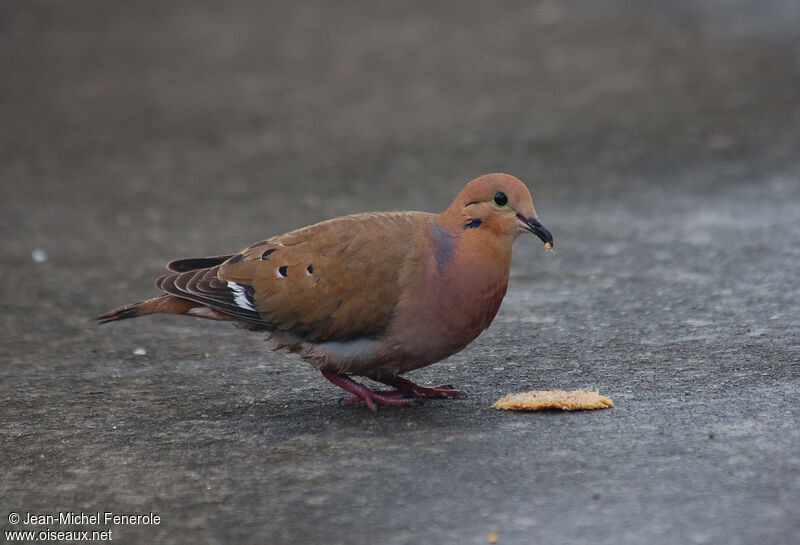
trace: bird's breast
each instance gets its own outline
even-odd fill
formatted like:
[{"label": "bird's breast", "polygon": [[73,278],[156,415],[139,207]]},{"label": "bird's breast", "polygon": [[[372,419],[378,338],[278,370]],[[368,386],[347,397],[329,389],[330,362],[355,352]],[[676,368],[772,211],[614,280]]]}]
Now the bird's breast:
[{"label": "bird's breast", "polygon": [[386,343],[405,355],[404,371],[437,362],[463,349],[490,325],[498,310],[506,291],[508,280],[508,266],[502,263],[491,262],[460,252],[455,246],[446,263],[435,255],[426,263],[422,283],[407,291],[397,310],[397,314],[385,339]]},{"label": "bird's breast", "polygon": [[508,280],[508,272],[495,264],[484,263],[479,260],[461,259],[456,256],[452,265],[431,279],[426,291],[428,295],[424,303],[426,309],[434,319],[440,323],[444,331],[456,338],[463,338],[468,343],[489,326],[497,313],[506,292]]}]

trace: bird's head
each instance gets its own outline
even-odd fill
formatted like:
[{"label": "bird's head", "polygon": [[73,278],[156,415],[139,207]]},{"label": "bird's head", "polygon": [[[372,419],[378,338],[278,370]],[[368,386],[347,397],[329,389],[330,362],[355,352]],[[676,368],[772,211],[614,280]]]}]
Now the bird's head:
[{"label": "bird's head", "polygon": [[538,220],[530,192],[523,182],[515,177],[505,174],[496,173],[482,176],[473,180],[466,185],[448,208],[441,216],[443,223],[453,231],[460,229],[467,231],[473,230],[477,233],[490,233],[497,237],[505,238],[513,241],[520,233],[533,233],[544,242],[547,249],[553,249],[553,236]]}]

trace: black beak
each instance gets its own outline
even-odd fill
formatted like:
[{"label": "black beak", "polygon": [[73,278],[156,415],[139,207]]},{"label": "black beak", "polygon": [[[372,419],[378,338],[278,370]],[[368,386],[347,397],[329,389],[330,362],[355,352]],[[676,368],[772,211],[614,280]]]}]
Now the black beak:
[{"label": "black beak", "polygon": [[554,242],[552,234],[544,227],[538,219],[531,217],[526,217],[521,214],[517,214],[518,219],[523,223],[528,231],[537,236],[546,244],[552,245]]}]

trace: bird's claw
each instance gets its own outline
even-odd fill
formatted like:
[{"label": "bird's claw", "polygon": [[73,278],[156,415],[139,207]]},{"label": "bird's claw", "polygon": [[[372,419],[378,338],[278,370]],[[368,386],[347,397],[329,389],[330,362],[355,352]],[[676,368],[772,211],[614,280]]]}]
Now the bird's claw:
[{"label": "bird's claw", "polygon": [[381,382],[394,387],[404,395],[416,398],[422,397],[433,398],[463,398],[467,397],[466,393],[456,390],[452,385],[441,385],[434,387],[427,387],[421,386],[407,379],[397,376],[379,380]]},{"label": "bird's claw", "polygon": [[450,385],[442,385],[434,387],[425,387],[418,385],[407,379],[398,376],[383,378],[377,380],[394,388],[393,390],[381,391],[374,391],[346,376],[329,371],[321,371],[324,377],[354,395],[341,401],[344,405],[348,405],[363,402],[373,411],[377,410],[378,405],[393,406],[402,406],[414,404],[420,398],[463,398],[467,397],[465,393],[455,389]]}]

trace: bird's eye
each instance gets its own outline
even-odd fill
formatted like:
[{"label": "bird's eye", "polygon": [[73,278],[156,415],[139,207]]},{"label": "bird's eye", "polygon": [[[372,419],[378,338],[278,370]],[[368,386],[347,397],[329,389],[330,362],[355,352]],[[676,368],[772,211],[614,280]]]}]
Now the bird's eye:
[{"label": "bird's eye", "polygon": [[502,192],[498,192],[494,195],[493,200],[494,204],[495,204],[500,207],[504,207],[508,205],[508,199],[506,195]]}]

